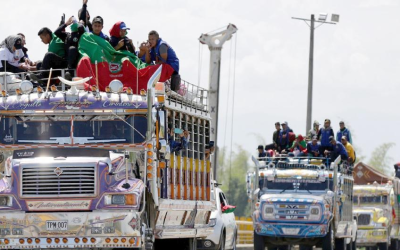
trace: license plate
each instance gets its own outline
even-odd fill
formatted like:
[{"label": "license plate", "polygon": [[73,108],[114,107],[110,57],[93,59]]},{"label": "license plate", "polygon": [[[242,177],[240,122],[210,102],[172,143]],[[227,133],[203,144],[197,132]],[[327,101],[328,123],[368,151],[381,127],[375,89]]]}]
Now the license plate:
[{"label": "license plate", "polygon": [[68,221],[46,221],[46,225],[47,231],[64,231],[68,230]]},{"label": "license plate", "polygon": [[300,229],[298,228],[282,228],[283,233],[289,235],[296,235],[298,234]]}]

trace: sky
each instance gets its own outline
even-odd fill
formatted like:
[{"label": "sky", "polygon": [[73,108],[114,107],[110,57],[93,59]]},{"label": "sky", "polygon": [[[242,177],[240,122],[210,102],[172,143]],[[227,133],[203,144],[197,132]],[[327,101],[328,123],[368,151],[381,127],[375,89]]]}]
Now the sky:
[{"label": "sky", "polygon": [[[206,45],[199,45],[198,39],[200,35],[232,23],[238,27],[237,36],[225,43],[222,53],[219,129],[219,146],[231,146],[231,121],[233,113],[232,145],[239,146],[255,154],[260,137],[271,144],[275,121],[287,121],[294,132],[304,134],[306,129],[306,118],[309,42],[310,33],[307,25],[302,21],[294,20],[290,17],[310,18],[311,13],[318,16],[321,12],[339,14],[341,19],[337,25],[324,24],[315,30],[313,119],[321,122],[330,117],[335,134],[339,127],[338,122],[342,120],[349,124],[354,135],[354,144],[363,152],[356,152],[368,158],[375,148],[383,143],[393,142],[398,144],[388,152],[394,163],[400,161],[400,111],[400,101],[398,97],[400,90],[400,34],[397,30],[400,26],[400,1],[392,0],[249,0],[245,1],[231,0],[204,0],[200,1],[164,0],[143,1],[123,0],[89,0],[88,9],[92,18],[97,15],[103,16],[105,23],[103,30],[106,34],[115,22],[124,21],[130,29],[128,35],[136,44],[146,40],[149,30],[157,30],[162,38],[174,48],[180,60],[180,74],[183,79],[208,88],[209,51]],[[2,11],[3,23],[0,27],[0,39],[21,32],[25,34],[30,58],[34,60],[42,59],[47,49],[37,35],[39,29],[46,26],[55,31],[64,12],[67,17],[76,15],[82,1],[20,0],[16,10],[10,1],[4,1]],[[235,84],[235,96],[232,104],[233,81]]]}]

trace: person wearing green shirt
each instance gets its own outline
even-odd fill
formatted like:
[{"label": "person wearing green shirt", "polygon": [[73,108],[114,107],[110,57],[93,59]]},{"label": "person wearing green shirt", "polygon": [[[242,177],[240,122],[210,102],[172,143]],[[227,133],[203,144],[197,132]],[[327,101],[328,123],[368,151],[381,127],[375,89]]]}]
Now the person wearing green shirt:
[{"label": "person wearing green shirt", "polygon": [[289,155],[294,156],[298,156],[298,157],[307,155],[307,144],[304,139],[304,138],[300,133],[298,136],[297,134],[296,140],[294,140],[291,147],[290,148],[291,153],[289,153]]},{"label": "person wearing green shirt", "polygon": [[[42,62],[38,64],[38,70],[49,70],[50,68],[57,69],[67,68],[67,62],[65,58],[65,45],[63,41],[59,38],[48,28],[44,26],[38,33],[38,35],[44,44],[49,44],[48,51],[45,55]],[[45,77],[49,74],[41,72],[39,77]]]}]

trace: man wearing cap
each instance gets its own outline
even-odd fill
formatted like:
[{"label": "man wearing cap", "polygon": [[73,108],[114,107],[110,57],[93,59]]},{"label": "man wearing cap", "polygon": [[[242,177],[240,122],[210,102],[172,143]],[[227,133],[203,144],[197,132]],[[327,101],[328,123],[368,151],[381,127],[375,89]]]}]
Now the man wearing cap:
[{"label": "man wearing cap", "polygon": [[321,156],[320,149],[320,142],[318,142],[317,136],[313,136],[315,137],[312,137],[312,141],[311,141],[307,143],[307,148],[308,156],[313,157],[319,157]]},{"label": "man wearing cap", "polygon": [[279,140],[279,134],[281,129],[280,124],[279,122],[276,122],[275,125],[276,130],[274,131],[273,136],[273,143],[271,144],[266,145],[265,150],[270,150],[275,149],[273,150],[278,150]]},{"label": "man wearing cap", "polygon": [[355,161],[356,160],[355,151],[353,147],[349,141],[348,143],[346,136],[342,136],[341,141],[341,142],[344,146],[348,154],[348,160],[350,164],[353,164]]},{"label": "man wearing cap", "polygon": [[347,141],[351,143],[351,144],[353,143],[352,140],[351,134],[349,130],[345,127],[345,125],[343,121],[340,121],[339,123],[340,129],[337,133],[336,140],[339,141],[341,140],[342,136],[345,136]]},{"label": "man wearing cap", "polygon": [[110,42],[110,38],[102,32],[103,26],[103,18],[99,16],[97,16],[93,19],[92,23],[92,27],[93,31],[91,33],[100,37],[109,42]]},{"label": "man wearing cap", "polygon": [[24,53],[22,49],[22,37],[17,35],[11,35],[13,36],[8,36],[5,40],[0,43],[0,71],[5,71],[13,73],[17,73],[22,72],[26,70],[31,70],[30,65],[24,62],[20,62],[23,57],[24,57]]},{"label": "man wearing cap", "polygon": [[324,153],[325,156],[330,157],[330,158],[332,162],[335,161],[338,156],[341,156],[341,160],[348,160],[348,154],[343,144],[335,140],[334,136],[330,136],[329,139],[329,141],[332,146],[331,150],[325,150]]},{"label": "man wearing cap", "polygon": [[116,23],[115,23],[111,29],[110,30],[110,34],[111,38],[110,39],[110,43],[114,48],[116,50],[126,50],[132,53],[135,53],[135,48],[133,44],[132,40],[127,37],[127,30],[131,30],[128,28],[124,22],[120,21]]},{"label": "man wearing cap", "polygon": [[287,122],[285,121],[281,123],[282,129],[279,133],[279,138],[278,136],[279,141],[278,146],[278,151],[281,153],[286,153],[286,151],[290,146],[290,133],[293,133],[292,129],[289,127]]},{"label": "man wearing cap", "polygon": [[311,139],[319,133],[319,128],[320,124],[319,122],[315,120],[313,124],[313,128],[310,130],[308,134],[308,138]]},{"label": "man wearing cap", "polygon": [[318,139],[320,142],[321,143],[320,152],[322,155],[325,151],[326,150],[330,151],[332,150],[332,146],[330,143],[330,139],[329,141],[330,136],[334,136],[334,133],[332,128],[331,127],[331,122],[329,119],[325,119],[324,123],[324,127],[320,129],[317,135]]}]

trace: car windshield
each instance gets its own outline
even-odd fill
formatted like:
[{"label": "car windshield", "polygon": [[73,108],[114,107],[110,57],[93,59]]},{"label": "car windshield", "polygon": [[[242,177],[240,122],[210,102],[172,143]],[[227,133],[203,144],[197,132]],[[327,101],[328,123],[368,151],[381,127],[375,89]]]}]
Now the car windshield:
[{"label": "car windshield", "polygon": [[[272,181],[265,178],[261,179],[259,184],[261,190],[266,191],[268,190],[283,191],[281,192],[298,190],[313,191],[325,191],[326,189],[333,190],[333,179],[331,178],[321,182],[317,180],[313,179],[298,179],[290,178],[284,179],[276,178]],[[329,182],[329,187],[327,186]]]},{"label": "car windshield", "polygon": [[[119,143],[140,143],[144,141],[147,128],[147,120],[145,116],[127,116],[124,121],[115,117],[107,117],[108,119],[95,119],[81,120],[74,118],[73,122],[70,117],[59,117],[55,120],[50,119],[43,117],[43,119],[39,118],[29,119],[23,120],[18,117],[9,117],[1,119],[0,127],[0,142],[3,144],[27,144],[46,143],[67,144],[72,143],[70,138],[72,138],[74,143],[80,144],[108,142]],[[114,118],[114,120],[109,119]]]},{"label": "car windshield", "polygon": [[354,203],[358,204],[359,201],[360,205],[365,204],[372,204],[370,203],[380,204],[378,203],[387,204],[388,202],[388,196],[384,195],[385,196],[354,196],[353,199]]}]

